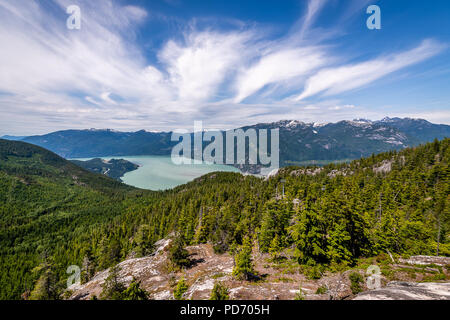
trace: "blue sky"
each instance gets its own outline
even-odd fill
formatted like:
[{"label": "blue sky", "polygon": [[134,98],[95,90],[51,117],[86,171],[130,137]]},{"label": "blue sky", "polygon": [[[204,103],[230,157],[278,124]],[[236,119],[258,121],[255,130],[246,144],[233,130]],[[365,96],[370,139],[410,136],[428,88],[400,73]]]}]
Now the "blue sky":
[{"label": "blue sky", "polygon": [[[326,122],[359,118],[379,119],[385,116],[418,117],[437,123],[450,123],[450,2],[443,0],[425,1],[407,0],[285,0],[281,1],[247,0],[234,1],[204,0],[130,0],[79,1],[75,0],[0,0],[0,113],[0,134],[30,135],[75,128],[111,128],[119,130],[172,130],[184,128],[192,129],[194,120],[202,120],[205,128],[221,129],[256,123],[292,119],[308,122]],[[368,30],[366,8],[374,3],[381,8],[381,30]],[[66,8],[74,4],[81,8],[81,30],[68,30]]]}]

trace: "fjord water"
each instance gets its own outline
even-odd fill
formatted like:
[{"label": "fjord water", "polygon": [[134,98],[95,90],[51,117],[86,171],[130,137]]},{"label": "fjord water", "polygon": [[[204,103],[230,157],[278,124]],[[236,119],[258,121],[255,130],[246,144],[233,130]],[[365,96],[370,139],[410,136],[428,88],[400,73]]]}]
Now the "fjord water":
[{"label": "fjord water", "polygon": [[[166,190],[191,181],[196,178],[208,173],[217,171],[240,172],[237,168],[227,165],[205,164],[194,164],[190,165],[186,164],[178,165],[174,164],[170,156],[116,156],[112,157],[101,157],[106,160],[115,159],[124,159],[140,166],[138,169],[127,173],[121,178],[124,183],[143,189],[156,190]],[[88,160],[92,158],[84,158],[76,160]]]}]

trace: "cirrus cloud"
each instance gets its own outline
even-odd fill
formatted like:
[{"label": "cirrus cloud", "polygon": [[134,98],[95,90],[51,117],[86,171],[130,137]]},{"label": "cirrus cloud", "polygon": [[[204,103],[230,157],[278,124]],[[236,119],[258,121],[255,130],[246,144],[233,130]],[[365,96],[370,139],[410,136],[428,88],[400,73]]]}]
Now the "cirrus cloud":
[{"label": "cirrus cloud", "polygon": [[[351,103],[326,99],[330,96],[363,87],[387,75],[433,57],[442,51],[443,45],[434,40],[424,40],[413,49],[395,53],[380,52],[383,56],[360,63],[345,63],[346,57],[325,43],[320,43],[325,37],[315,40],[308,37],[327,1],[308,1],[305,13],[286,36],[275,36],[267,29],[243,22],[225,30],[216,28],[197,28],[189,23],[176,34],[166,39],[159,47],[152,48],[157,59],[151,62],[146,55],[148,48],[137,40],[140,27],[157,15],[141,7],[110,0],[92,2],[83,0],[76,1],[82,9],[82,29],[74,31],[65,27],[66,7],[72,4],[73,0],[54,0],[45,2],[0,0],[0,109],[3,115],[0,121],[1,133],[39,133],[59,129],[99,126],[120,129],[138,129],[142,128],[168,130],[192,125],[194,119],[202,119],[218,128],[291,117],[318,120],[327,117],[329,121],[348,115]],[[306,104],[303,100],[319,95],[319,100]]]}]

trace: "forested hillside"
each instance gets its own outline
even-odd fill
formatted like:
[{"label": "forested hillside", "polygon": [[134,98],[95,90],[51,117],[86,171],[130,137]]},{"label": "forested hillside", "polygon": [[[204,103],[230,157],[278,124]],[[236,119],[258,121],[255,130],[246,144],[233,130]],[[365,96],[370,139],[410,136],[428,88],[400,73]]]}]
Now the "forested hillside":
[{"label": "forested hillside", "polygon": [[77,160],[71,160],[72,163],[89,171],[97,173],[103,174],[114,179],[121,181],[120,177],[123,177],[125,173],[138,169],[139,166],[133,163],[123,159],[114,159],[106,160],[98,158],[85,161]]},{"label": "forested hillside", "polygon": [[[57,298],[67,278],[65,271],[69,265],[82,265],[82,279],[86,282],[96,271],[105,269],[132,255],[139,256],[150,254],[154,242],[173,233],[178,234],[177,241],[183,245],[211,242],[217,252],[243,253],[249,245],[263,252],[280,253],[284,250],[293,250],[296,262],[309,268],[332,269],[351,267],[359,258],[372,256],[382,253],[403,254],[450,255],[450,167],[450,138],[411,149],[381,154],[340,165],[333,164],[320,168],[289,167],[281,169],[277,175],[265,180],[260,178],[233,173],[211,173],[190,183],[165,192],[146,192],[129,187],[102,176],[89,173],[47,151],[24,143],[0,141],[0,219],[1,269],[0,298],[19,299],[24,292],[33,299]],[[51,290],[38,290],[42,283],[51,284]],[[283,183],[285,187],[284,198],[282,194]]]},{"label": "forested hillside", "polygon": [[[91,229],[95,229],[122,213],[127,202],[148,192],[140,191],[99,174],[93,174],[77,166],[42,148],[25,143],[0,140],[0,278],[0,299],[17,299],[28,289],[32,288],[37,276],[33,269],[47,258],[55,263],[56,278],[63,277],[69,261],[77,254],[70,246],[70,241],[75,238],[79,239]],[[65,252],[62,258],[52,259],[56,252]]]}]

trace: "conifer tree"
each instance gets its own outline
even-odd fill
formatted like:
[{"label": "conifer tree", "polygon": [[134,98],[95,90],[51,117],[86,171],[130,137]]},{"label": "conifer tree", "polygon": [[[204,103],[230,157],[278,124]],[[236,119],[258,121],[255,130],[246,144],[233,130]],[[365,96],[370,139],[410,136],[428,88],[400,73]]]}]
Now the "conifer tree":
[{"label": "conifer tree", "polygon": [[172,241],[172,242],[169,248],[169,258],[174,267],[186,267],[190,265],[189,255],[188,251],[184,248],[184,241],[181,235],[179,233]]},{"label": "conifer tree", "polygon": [[273,260],[276,261],[278,261],[280,257],[281,252],[283,248],[281,244],[280,238],[279,238],[278,234],[276,234],[272,241],[270,246],[269,251]]},{"label": "conifer tree", "polygon": [[246,237],[243,243],[239,248],[236,253],[234,258],[235,260],[235,265],[232,272],[232,275],[239,279],[249,280],[251,276],[255,274],[252,261],[252,244],[250,238]]},{"label": "conifer tree", "polygon": [[99,298],[106,300],[122,300],[124,297],[124,292],[126,288],[119,278],[120,267],[117,265],[110,269],[109,274],[104,283],[102,287],[102,292]]},{"label": "conifer tree", "polygon": [[149,295],[148,292],[141,288],[141,282],[136,280],[134,277],[133,279],[129,286],[123,293],[123,299],[126,300],[148,300]]},{"label": "conifer tree", "polygon": [[140,225],[136,233],[134,241],[135,243],[135,251],[138,257],[142,257],[147,255],[151,253],[153,249],[152,234],[152,232],[150,226],[146,225]]},{"label": "conifer tree", "polygon": [[94,275],[95,269],[94,260],[91,249],[89,248],[88,248],[85,253],[83,260],[81,271],[81,282],[84,283],[88,282],[92,277]]},{"label": "conifer tree", "polygon": [[59,299],[59,295],[62,288],[58,285],[57,280],[56,274],[54,273],[53,266],[46,262],[41,266],[39,267],[40,271],[38,272],[41,274],[34,287],[29,297],[30,300],[55,300]]}]

